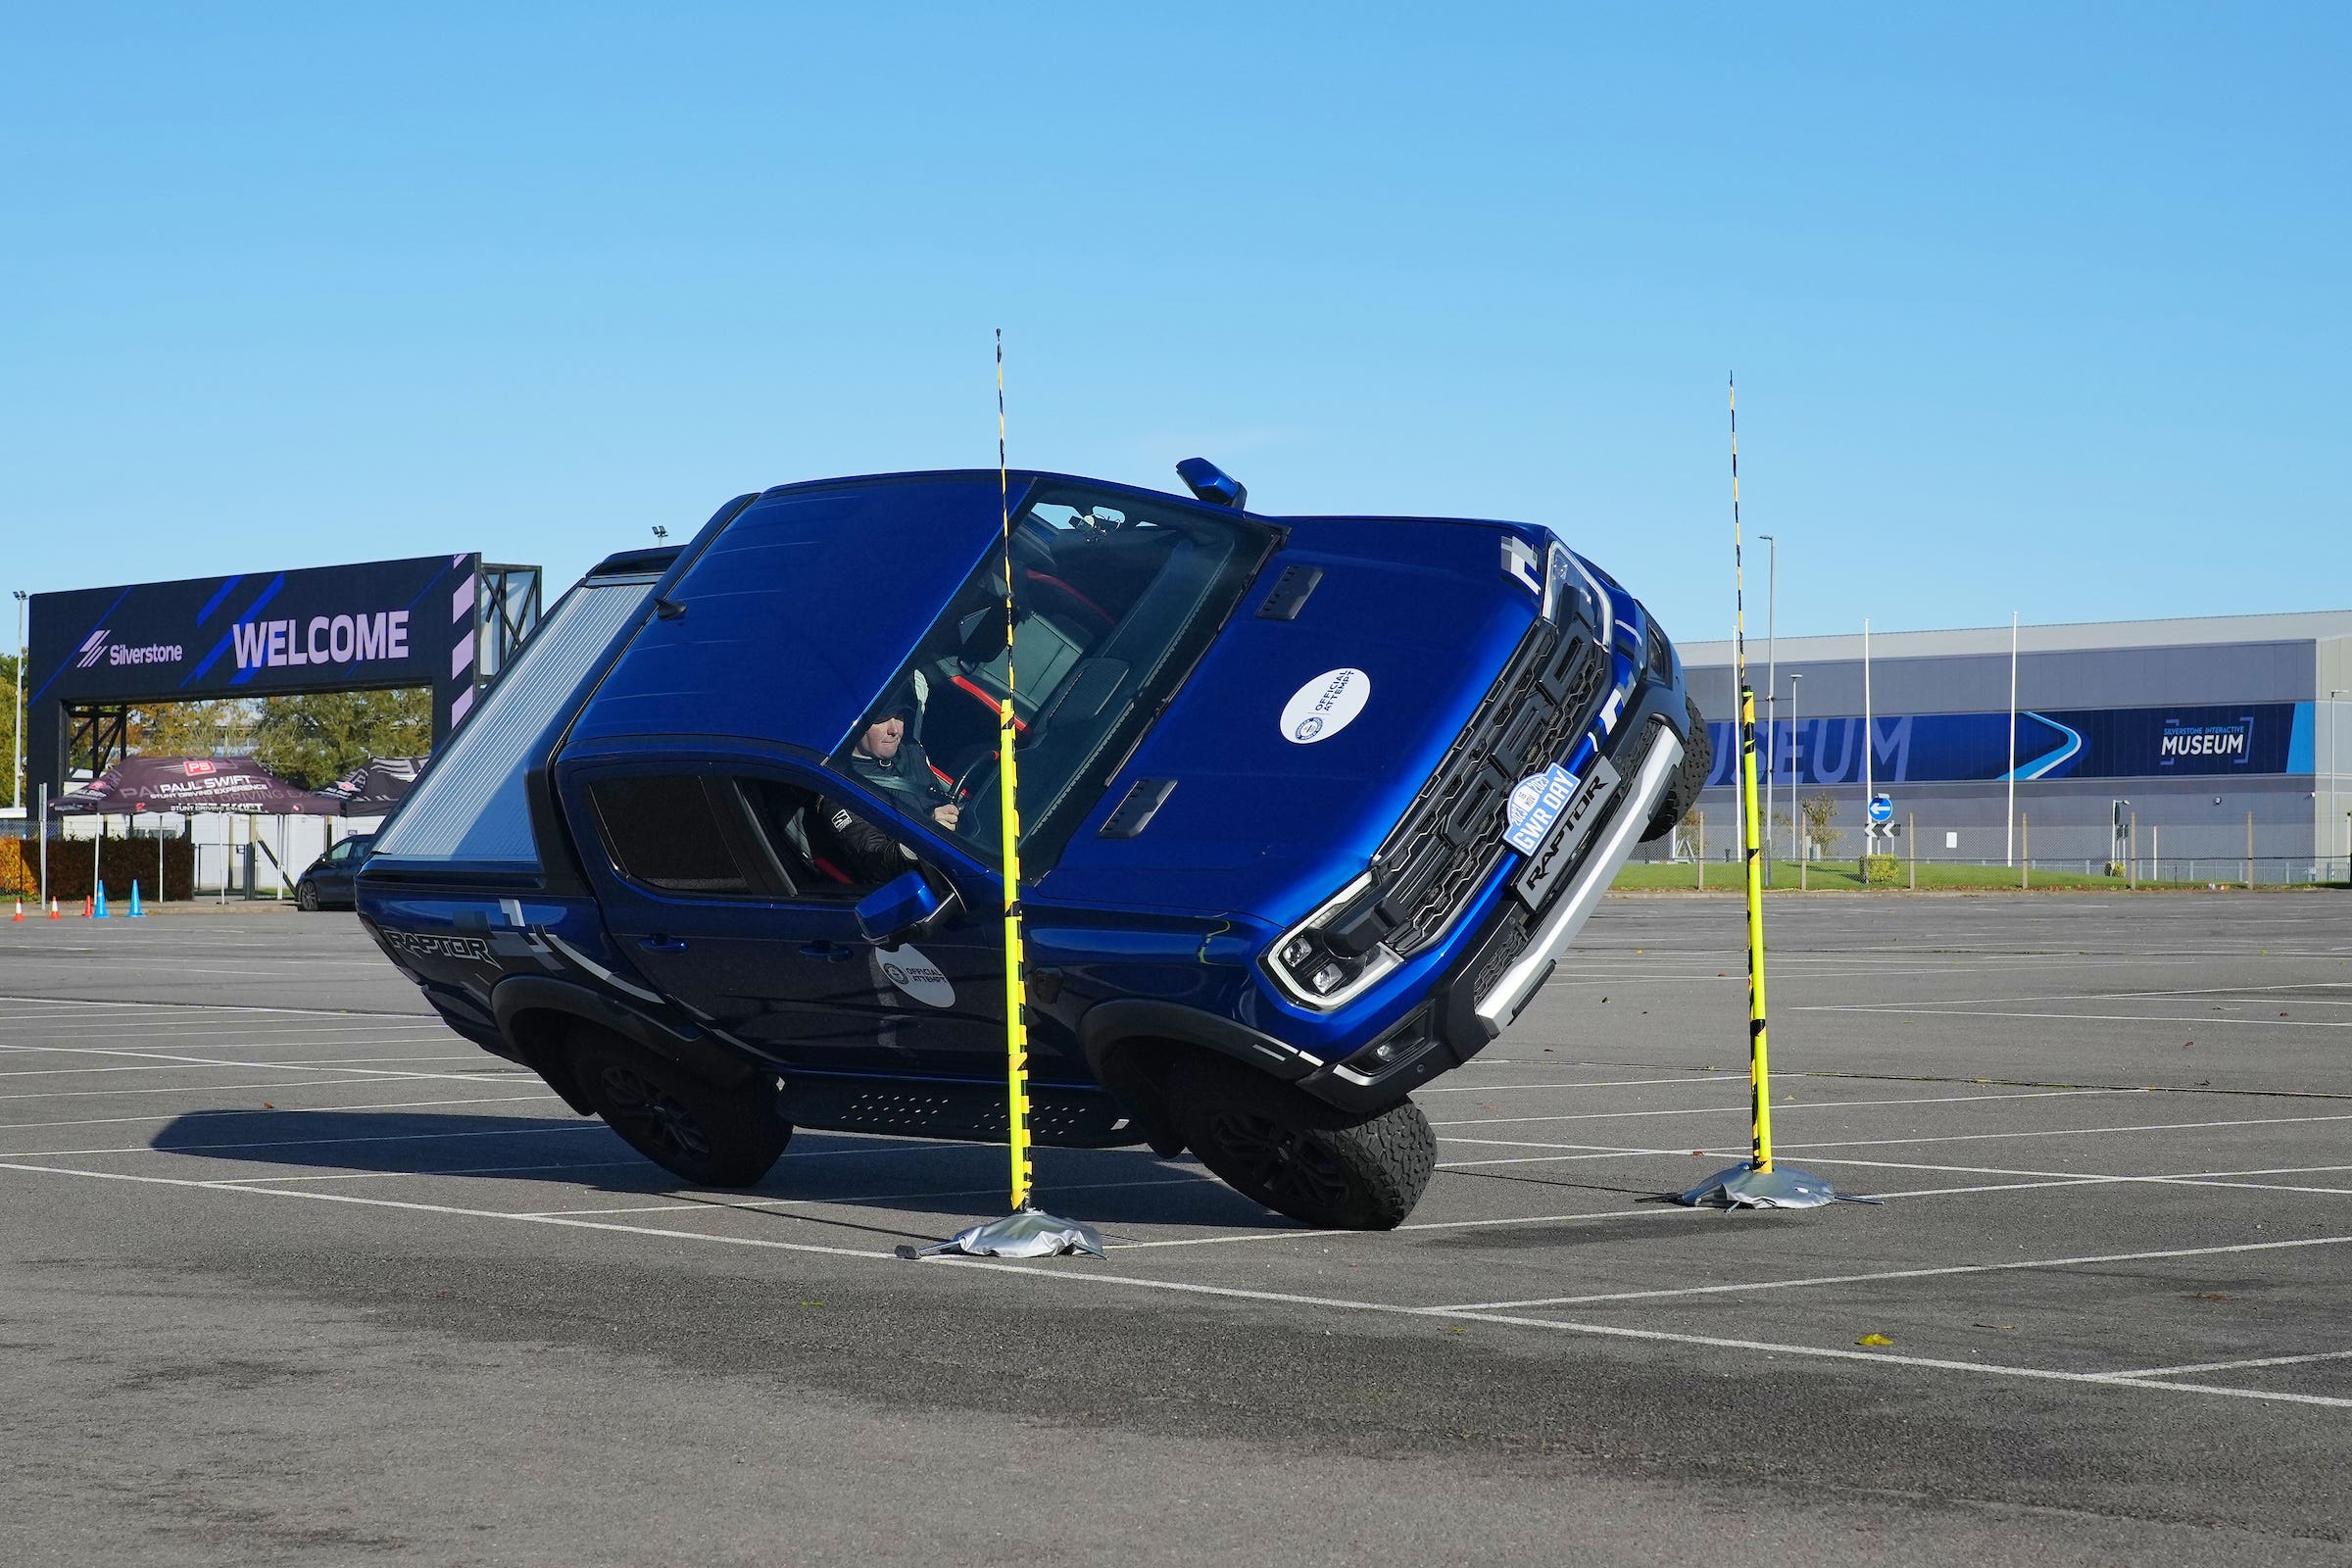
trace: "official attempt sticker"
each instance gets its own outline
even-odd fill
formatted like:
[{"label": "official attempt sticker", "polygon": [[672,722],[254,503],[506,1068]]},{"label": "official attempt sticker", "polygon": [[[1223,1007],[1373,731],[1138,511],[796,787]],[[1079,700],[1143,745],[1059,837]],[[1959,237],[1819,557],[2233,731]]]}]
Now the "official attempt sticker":
[{"label": "official attempt sticker", "polygon": [[1535,854],[1576,792],[1577,776],[1555,762],[1543,773],[1529,776],[1514,786],[1508,802],[1505,843],[1525,854]]}]

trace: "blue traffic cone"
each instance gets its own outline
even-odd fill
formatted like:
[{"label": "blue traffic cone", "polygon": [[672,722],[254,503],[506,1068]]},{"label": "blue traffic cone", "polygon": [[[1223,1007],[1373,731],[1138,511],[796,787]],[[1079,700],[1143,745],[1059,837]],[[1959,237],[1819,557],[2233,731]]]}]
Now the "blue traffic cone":
[{"label": "blue traffic cone", "polygon": [[135,878],[132,884],[130,906],[126,915],[133,918],[144,917],[145,912],[142,907],[139,882]]},{"label": "blue traffic cone", "polygon": [[100,882],[97,887],[95,896],[94,918],[109,918],[109,914],[104,884]]}]

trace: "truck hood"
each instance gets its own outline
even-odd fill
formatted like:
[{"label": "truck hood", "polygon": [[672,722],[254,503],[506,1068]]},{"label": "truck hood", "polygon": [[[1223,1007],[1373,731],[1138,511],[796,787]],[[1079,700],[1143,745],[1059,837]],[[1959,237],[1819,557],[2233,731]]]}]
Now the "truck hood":
[{"label": "truck hood", "polygon": [[[1250,914],[1282,926],[1301,916],[1366,868],[1519,645],[1539,609],[1535,593],[1508,572],[1506,546],[1541,536],[1495,524],[1417,519],[1284,518],[1291,533],[1185,684],[1038,887],[1046,901],[1157,907],[1210,915]],[[1175,789],[1137,837],[1102,838],[1098,831],[1139,778],[1175,779]],[[1256,610],[1287,567],[1319,567],[1323,574],[1295,620],[1258,618]]]}]

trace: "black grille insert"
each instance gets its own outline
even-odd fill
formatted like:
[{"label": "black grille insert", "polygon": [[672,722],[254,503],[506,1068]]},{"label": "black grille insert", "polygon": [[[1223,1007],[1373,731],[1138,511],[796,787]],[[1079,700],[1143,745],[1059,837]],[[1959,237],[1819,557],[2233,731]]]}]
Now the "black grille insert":
[{"label": "black grille insert", "polygon": [[1581,621],[1564,626],[1536,622],[1442,764],[1374,860],[1373,873],[1381,891],[1380,911],[1391,927],[1387,945],[1401,956],[1410,956],[1441,937],[1471,895],[1510,852],[1503,842],[1509,793],[1518,780],[1559,760],[1590,721],[1608,686],[1610,660]]}]

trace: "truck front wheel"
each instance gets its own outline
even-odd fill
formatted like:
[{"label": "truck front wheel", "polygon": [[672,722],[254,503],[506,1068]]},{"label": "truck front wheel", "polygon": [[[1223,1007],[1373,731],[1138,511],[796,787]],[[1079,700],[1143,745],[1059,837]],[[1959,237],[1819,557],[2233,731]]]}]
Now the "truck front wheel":
[{"label": "truck front wheel", "polygon": [[720,1088],[701,1080],[644,1048],[594,1026],[582,1026],[572,1036],[572,1062],[575,1084],[612,1131],[649,1159],[688,1181],[714,1188],[755,1185],[772,1167],[790,1138],[791,1128],[781,1117],[771,1079],[758,1075],[734,1087]]},{"label": "truck front wheel", "polygon": [[1379,1230],[1395,1228],[1411,1212],[1435,1168],[1435,1134],[1420,1108],[1408,1101],[1369,1116],[1350,1115],[1312,1099],[1303,1092],[1221,1057],[1202,1054],[1183,1059],[1169,1075],[1168,1100],[1185,1141],[1216,1176],[1254,1200],[1317,1228]]}]

